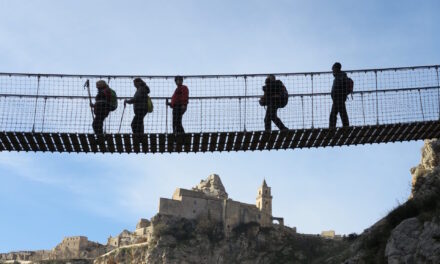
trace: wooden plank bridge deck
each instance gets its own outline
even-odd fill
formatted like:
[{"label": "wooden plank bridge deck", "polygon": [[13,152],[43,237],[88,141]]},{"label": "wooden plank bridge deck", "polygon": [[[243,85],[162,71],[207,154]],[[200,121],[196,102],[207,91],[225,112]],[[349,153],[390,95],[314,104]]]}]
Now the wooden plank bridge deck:
[{"label": "wooden plank bridge deck", "polygon": [[180,135],[157,133],[140,135],[126,134],[108,134],[102,135],[70,133],[42,133],[20,132],[0,132],[0,151],[39,152],[96,153],[178,153],[183,152],[190,153],[205,152],[246,151],[312,148],[357,145],[430,139],[440,137],[440,121],[419,122],[365,126],[358,126],[346,128],[326,129],[300,129],[294,130],[265,132],[261,131],[237,132],[219,132],[191,133]]}]

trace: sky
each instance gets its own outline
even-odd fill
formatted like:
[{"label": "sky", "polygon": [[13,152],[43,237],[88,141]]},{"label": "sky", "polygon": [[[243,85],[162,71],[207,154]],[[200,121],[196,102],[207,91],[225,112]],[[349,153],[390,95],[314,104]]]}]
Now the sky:
[{"label": "sky", "polygon": [[[328,71],[335,61],[341,61],[344,69],[359,69],[440,64],[440,37],[438,33],[440,1],[341,1],[231,1],[227,0],[201,1],[12,1],[0,0],[0,72],[96,74],[137,74],[148,75],[223,74]],[[171,197],[176,187],[190,188],[212,173],[219,174],[231,199],[254,204],[258,189],[264,178],[273,189],[273,216],[284,217],[286,225],[297,228],[298,232],[314,234],[331,229],[340,234],[360,233],[408,198],[411,187],[410,168],[419,164],[422,141],[412,142],[345,147],[259,152],[139,155],[33,153],[0,152],[0,252],[54,248],[65,236],[86,235],[90,240],[105,243],[109,235],[115,236],[124,229],[133,230],[139,218],[150,218],[156,214],[160,197]]]}]

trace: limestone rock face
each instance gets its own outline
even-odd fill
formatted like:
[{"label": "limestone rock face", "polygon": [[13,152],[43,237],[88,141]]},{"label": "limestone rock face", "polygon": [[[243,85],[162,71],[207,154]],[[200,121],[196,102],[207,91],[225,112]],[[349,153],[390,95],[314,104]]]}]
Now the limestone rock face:
[{"label": "limestone rock face", "polygon": [[440,140],[426,140],[422,149],[422,156],[421,161],[419,165],[411,169],[412,181],[412,188],[411,197],[418,195],[422,195],[431,194],[433,188],[437,188],[437,187],[440,182]]},{"label": "limestone rock face", "polygon": [[393,230],[386,246],[385,253],[389,264],[410,263],[440,263],[440,226],[438,223],[430,222],[426,222],[423,224],[416,218],[412,218],[405,220],[401,223]]},{"label": "limestone rock face", "polygon": [[202,181],[196,186],[191,189],[193,190],[202,192],[209,196],[217,198],[226,199],[228,198],[228,195],[221,181],[220,177],[216,174],[213,174],[209,176],[204,180],[200,180]]}]

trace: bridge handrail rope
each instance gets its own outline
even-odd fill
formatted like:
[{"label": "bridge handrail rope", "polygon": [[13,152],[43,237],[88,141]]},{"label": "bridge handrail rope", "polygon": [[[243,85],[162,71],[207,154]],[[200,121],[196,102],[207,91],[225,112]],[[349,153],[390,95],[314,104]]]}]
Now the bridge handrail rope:
[{"label": "bridge handrail rope", "polygon": [[[49,95],[35,95],[19,94],[15,94],[1,93],[0,97],[7,97],[30,98],[35,98],[58,99],[89,99],[89,97],[87,96]],[[408,88],[384,89],[372,90],[358,91],[354,91],[353,94],[355,95],[383,93],[392,92],[415,91],[424,90],[439,89],[440,86],[430,86],[426,87]],[[246,96],[200,96],[190,97],[191,100],[226,99],[231,99],[260,98],[262,95],[250,95]],[[330,96],[330,92],[324,92],[320,93],[288,93],[289,98],[296,97],[307,97]],[[169,100],[171,97],[156,97],[152,96],[151,98],[154,100]],[[132,97],[118,97],[118,100],[124,100]]]},{"label": "bridge handrail rope", "polygon": [[[87,79],[87,78],[108,79],[116,79],[120,78],[133,79],[138,77],[140,78],[155,79],[153,78],[166,79],[174,79],[175,75],[109,75],[105,74],[101,75],[97,74],[64,74],[42,73],[16,73],[0,72],[0,76],[7,76],[11,77],[14,76],[37,77],[75,77]],[[399,67],[377,68],[350,70],[344,70],[347,74],[356,73],[376,72],[395,71],[417,70],[424,69],[429,69],[436,68],[440,67],[440,65],[427,65],[423,66],[413,66]],[[265,77],[269,74],[265,73],[256,73],[252,74],[221,74],[215,75],[211,74],[201,75],[184,75],[185,78],[204,78],[239,77],[243,78],[246,77]],[[319,72],[300,72],[270,73],[277,76],[291,76],[312,75],[331,74],[331,71],[321,71]]]}]

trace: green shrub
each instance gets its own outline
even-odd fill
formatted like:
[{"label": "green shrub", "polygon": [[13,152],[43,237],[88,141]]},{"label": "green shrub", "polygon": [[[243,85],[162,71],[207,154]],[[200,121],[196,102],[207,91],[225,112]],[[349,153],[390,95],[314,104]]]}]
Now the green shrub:
[{"label": "green shrub", "polygon": [[158,220],[154,222],[153,229],[153,235],[157,240],[161,236],[166,235],[170,235],[176,238],[177,241],[187,240],[193,237],[195,222],[184,218],[178,219],[171,219],[173,218],[168,219],[164,218],[163,221]]}]

